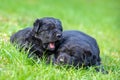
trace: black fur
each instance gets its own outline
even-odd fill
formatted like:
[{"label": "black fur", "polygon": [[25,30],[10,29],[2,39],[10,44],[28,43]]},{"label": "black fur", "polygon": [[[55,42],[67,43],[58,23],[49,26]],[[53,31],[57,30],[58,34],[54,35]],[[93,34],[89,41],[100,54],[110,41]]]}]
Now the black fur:
[{"label": "black fur", "polygon": [[54,63],[60,65],[65,65],[79,67],[95,66],[99,66],[101,65],[101,61],[100,56],[99,57],[100,51],[98,45],[95,39],[84,33],[79,31],[64,31],[63,34],[63,41],[62,39],[61,44],[57,51],[55,55],[55,59]]},{"label": "black fur", "polygon": [[[60,20],[50,17],[43,17],[45,18],[37,19],[36,19],[33,25],[33,28],[28,28],[21,30],[16,33],[12,35],[10,39],[11,43],[15,43],[21,47],[19,48],[23,48],[24,47],[26,51],[29,50],[29,53],[34,53],[33,54],[33,55],[37,55],[38,57],[42,57],[44,52],[46,56],[47,54],[47,56],[52,54],[57,49],[59,45],[59,43],[62,37],[62,25]],[[50,45],[50,43],[53,43],[55,47],[51,48]],[[30,57],[31,54],[29,54]]]}]

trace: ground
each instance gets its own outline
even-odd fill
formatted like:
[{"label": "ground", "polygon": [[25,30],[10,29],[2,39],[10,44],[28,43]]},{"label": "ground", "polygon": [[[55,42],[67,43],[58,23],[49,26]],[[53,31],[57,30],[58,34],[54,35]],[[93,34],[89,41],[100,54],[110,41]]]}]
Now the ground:
[{"label": "ground", "polygon": [[[119,12],[120,7],[119,5],[120,1],[118,0],[65,0],[23,0],[25,1],[19,0],[0,0],[0,80],[5,80],[9,79],[10,80],[40,80],[119,80],[120,78],[120,34],[119,36],[120,30],[120,10]],[[9,41],[9,37],[15,32],[26,27],[31,26],[32,26],[33,22],[36,18],[47,17],[45,16],[50,16],[52,17],[59,18],[62,22],[64,30],[79,30],[84,32],[90,35],[96,39],[99,45],[100,49],[100,55],[102,60],[102,64],[103,64],[105,68],[109,73],[107,74],[98,73],[91,67],[87,70],[82,68],[78,69],[74,69],[74,68],[67,69],[63,67],[61,68],[54,66],[45,64],[43,60],[40,64],[38,64],[34,62],[26,56],[25,52],[19,52],[15,47],[11,45]]]}]

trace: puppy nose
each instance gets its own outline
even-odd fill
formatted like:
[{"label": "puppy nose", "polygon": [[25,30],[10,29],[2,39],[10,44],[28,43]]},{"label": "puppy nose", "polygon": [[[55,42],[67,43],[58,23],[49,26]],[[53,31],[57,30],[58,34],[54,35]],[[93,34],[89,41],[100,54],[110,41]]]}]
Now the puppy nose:
[{"label": "puppy nose", "polygon": [[61,38],[62,34],[56,34],[57,39],[58,38]]}]

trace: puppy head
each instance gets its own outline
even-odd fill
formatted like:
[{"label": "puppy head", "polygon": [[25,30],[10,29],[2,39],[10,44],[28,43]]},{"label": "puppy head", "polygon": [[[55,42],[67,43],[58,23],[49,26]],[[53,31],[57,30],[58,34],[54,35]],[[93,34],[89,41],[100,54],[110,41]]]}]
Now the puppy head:
[{"label": "puppy head", "polygon": [[[79,46],[75,46],[74,44],[70,46],[69,44],[69,47],[67,46],[68,47],[64,46],[60,48],[62,49],[59,49],[57,54],[56,55],[56,60],[55,64],[61,65],[65,65],[72,66],[70,65],[77,67],[79,67],[83,65],[84,67],[84,65],[88,65],[90,63],[88,62],[90,61],[86,60],[90,58],[88,57],[92,55],[91,54],[90,52],[85,49],[84,49]],[[89,56],[88,54],[89,54],[90,54]]]},{"label": "puppy head", "polygon": [[34,32],[34,37],[41,40],[42,42],[43,48],[47,49],[51,51],[55,50],[57,43],[61,40],[62,36],[62,25],[60,20],[50,17],[44,17],[46,18],[38,19],[36,20],[33,25],[34,26],[32,31]]},{"label": "puppy head", "polygon": [[55,63],[58,65],[71,65],[73,60],[73,57],[72,57],[68,54],[64,52],[62,53],[61,51],[60,54],[59,52]]}]

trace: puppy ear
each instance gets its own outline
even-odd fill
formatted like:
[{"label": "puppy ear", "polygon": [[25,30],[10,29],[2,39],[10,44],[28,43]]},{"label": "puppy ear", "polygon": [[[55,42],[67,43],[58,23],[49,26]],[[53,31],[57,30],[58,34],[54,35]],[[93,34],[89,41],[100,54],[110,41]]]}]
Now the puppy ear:
[{"label": "puppy ear", "polygon": [[33,26],[33,31],[38,32],[40,28],[42,21],[40,19],[36,19],[33,25],[34,27]]},{"label": "puppy ear", "polygon": [[83,49],[83,53],[84,52],[82,56],[82,61],[84,62],[84,66],[90,65],[91,63],[91,58],[92,54],[90,50],[86,49]]}]

